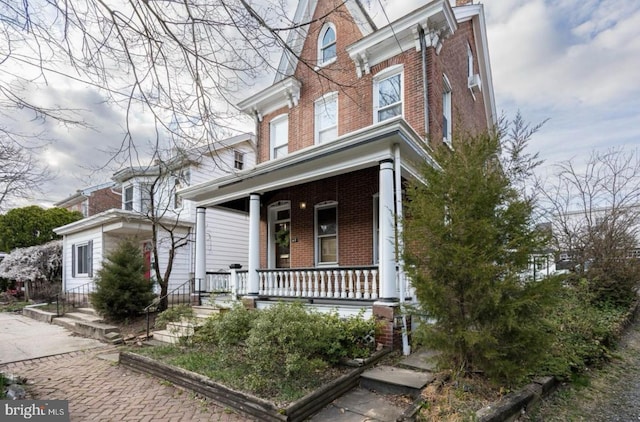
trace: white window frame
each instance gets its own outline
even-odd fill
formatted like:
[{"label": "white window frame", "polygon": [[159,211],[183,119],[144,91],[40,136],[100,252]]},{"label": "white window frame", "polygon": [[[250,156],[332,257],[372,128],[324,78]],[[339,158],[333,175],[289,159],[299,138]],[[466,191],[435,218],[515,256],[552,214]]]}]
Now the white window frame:
[{"label": "white window frame", "polygon": [[234,169],[239,170],[243,170],[244,168],[244,161],[245,153],[239,150],[235,150],[233,151],[234,155]]},{"label": "white window frame", "polygon": [[[122,195],[123,201],[123,209],[126,210],[130,210],[130,211],[134,210],[134,193],[135,193],[133,185],[129,185],[125,187],[124,187]],[[130,192],[130,198],[127,198],[127,193]]]},{"label": "white window frame", "polygon": [[[268,268],[272,269],[276,268],[276,252],[277,248],[275,244],[275,227],[277,223],[288,222],[291,227],[291,201],[279,201],[268,206],[268,236],[269,240],[268,245]],[[289,210],[289,219],[281,220],[277,219],[278,211]]]},{"label": "white window frame", "polygon": [[[337,60],[337,33],[336,28],[334,24],[330,22],[324,24],[319,34],[317,42],[317,62],[319,66],[325,66],[334,62]],[[334,37],[334,41],[325,45],[324,42],[324,38],[329,30],[333,31]],[[329,48],[334,47],[335,54],[331,57],[326,60],[324,58],[324,51]]]},{"label": "white window frame", "polygon": [[453,145],[452,142],[452,89],[451,85],[447,76],[443,74],[443,81],[442,104],[443,111],[442,116],[442,120],[443,142],[451,147]]},{"label": "white window frame", "polygon": [[[87,241],[72,245],[72,277],[92,277],[93,273],[92,269],[93,265],[93,241]],[[80,251],[85,249],[85,252],[81,259]]]},{"label": "white window frame", "polygon": [[[373,121],[376,123],[398,117],[404,117],[404,84],[403,65],[395,65],[378,72],[373,79],[373,114],[374,112]],[[380,105],[380,96],[379,87],[384,82],[395,77],[399,77],[400,91],[400,101],[385,106],[381,108]],[[400,112],[398,115],[386,118],[387,119],[380,120],[379,116],[380,112],[396,107],[400,104]]]},{"label": "white window frame", "polygon": [[[314,114],[315,118],[314,122],[315,144],[321,144],[321,135],[333,131],[334,135],[329,137],[329,139],[335,139],[338,135],[338,92],[331,92],[322,96],[322,97],[315,101],[314,106]],[[333,117],[334,121],[332,125],[325,127],[321,127],[321,118],[322,112],[329,117]],[[333,116],[328,116],[327,111],[327,104],[335,103],[335,112]]]},{"label": "white window frame", "polygon": [[[288,155],[288,122],[289,124],[288,114],[283,114],[273,118],[270,122],[270,137],[269,141],[270,145],[270,158],[275,159],[279,154],[279,150],[283,149],[286,151],[279,156]],[[286,132],[286,138],[284,143],[282,142],[276,143],[276,130],[281,124],[284,127]]]},{"label": "white window frame", "polygon": [[140,207],[139,209],[142,214],[148,214],[151,209],[151,201],[153,201],[152,188],[152,183],[142,183],[139,185],[140,199],[140,204],[139,202]]},{"label": "white window frame", "polygon": [[[317,266],[333,266],[338,265],[339,259],[339,232],[338,201],[326,201],[315,205],[314,210],[314,239],[315,261]],[[335,234],[327,235],[320,235],[318,229],[318,211],[331,208],[335,208],[335,223],[336,227]],[[335,237],[336,259],[335,261],[329,261],[325,262],[321,261],[321,256],[320,239],[331,237]]]}]

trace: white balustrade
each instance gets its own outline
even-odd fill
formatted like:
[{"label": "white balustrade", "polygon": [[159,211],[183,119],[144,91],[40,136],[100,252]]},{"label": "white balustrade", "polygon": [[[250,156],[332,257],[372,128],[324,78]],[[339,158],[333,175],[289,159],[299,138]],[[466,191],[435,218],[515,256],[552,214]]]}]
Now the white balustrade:
[{"label": "white balustrade", "polygon": [[[379,297],[378,290],[378,271],[376,267],[366,268],[361,267],[357,268],[323,269],[322,268],[290,270],[286,269],[270,270],[258,270],[259,290],[260,295],[292,297],[314,297],[348,299],[375,299]],[[247,272],[238,273],[238,294],[246,293]],[[407,286],[407,292],[411,291]]]}]

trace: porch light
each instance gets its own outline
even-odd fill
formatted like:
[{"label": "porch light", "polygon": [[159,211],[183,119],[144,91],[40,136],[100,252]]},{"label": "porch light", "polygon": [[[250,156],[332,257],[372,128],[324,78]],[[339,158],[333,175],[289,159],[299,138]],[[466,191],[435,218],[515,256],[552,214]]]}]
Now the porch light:
[{"label": "porch light", "polygon": [[301,210],[305,210],[306,208],[306,202],[301,202],[299,203],[299,207]]}]

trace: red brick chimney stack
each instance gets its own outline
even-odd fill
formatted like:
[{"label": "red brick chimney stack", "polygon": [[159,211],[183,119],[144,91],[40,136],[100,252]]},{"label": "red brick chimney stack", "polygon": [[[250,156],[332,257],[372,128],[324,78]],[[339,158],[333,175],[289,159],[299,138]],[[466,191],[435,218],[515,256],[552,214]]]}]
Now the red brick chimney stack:
[{"label": "red brick chimney stack", "polygon": [[473,3],[473,0],[456,0],[456,7],[471,4]]}]

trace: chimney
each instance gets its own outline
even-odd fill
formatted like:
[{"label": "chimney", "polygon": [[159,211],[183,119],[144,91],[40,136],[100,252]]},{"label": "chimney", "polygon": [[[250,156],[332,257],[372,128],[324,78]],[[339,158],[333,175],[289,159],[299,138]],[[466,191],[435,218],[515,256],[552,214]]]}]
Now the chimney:
[{"label": "chimney", "polygon": [[473,0],[456,0],[455,3],[455,5],[456,7],[468,5],[473,3]]}]

